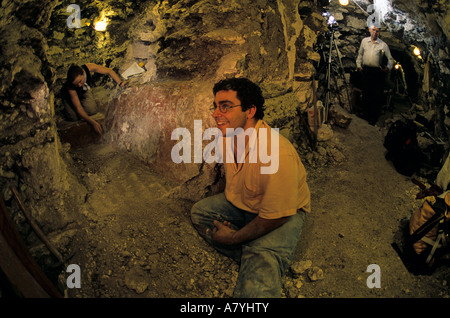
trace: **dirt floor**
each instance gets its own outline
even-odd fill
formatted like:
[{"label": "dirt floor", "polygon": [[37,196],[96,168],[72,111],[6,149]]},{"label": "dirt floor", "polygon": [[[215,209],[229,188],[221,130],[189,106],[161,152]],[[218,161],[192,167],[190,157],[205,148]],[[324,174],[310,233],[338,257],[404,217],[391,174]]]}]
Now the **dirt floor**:
[{"label": "dirt floor", "polygon": [[[308,216],[291,268],[284,278],[283,297],[292,298],[360,298],[373,297],[378,298],[449,297],[450,272],[448,266],[440,266],[430,275],[415,275],[410,273],[392,246],[409,216],[422,203],[414,198],[420,189],[409,178],[397,173],[390,162],[386,160],[383,144],[386,128],[375,127],[351,114],[352,121],[348,129],[334,128],[333,138],[318,145],[329,153],[340,153],[340,159],[332,164],[316,165],[304,160],[308,173],[308,181],[312,195],[312,213]],[[239,269],[237,264],[216,252],[203,241],[190,224],[189,213],[192,202],[169,199],[167,195],[175,185],[163,179],[128,154],[120,152],[105,144],[96,144],[71,152],[77,169],[89,193],[80,223],[80,230],[71,247],[72,257],[69,262],[81,266],[81,288],[66,289],[66,297],[140,297],[163,298],[231,297]],[[379,265],[380,288],[369,288],[372,272],[368,267],[372,264]]]}]

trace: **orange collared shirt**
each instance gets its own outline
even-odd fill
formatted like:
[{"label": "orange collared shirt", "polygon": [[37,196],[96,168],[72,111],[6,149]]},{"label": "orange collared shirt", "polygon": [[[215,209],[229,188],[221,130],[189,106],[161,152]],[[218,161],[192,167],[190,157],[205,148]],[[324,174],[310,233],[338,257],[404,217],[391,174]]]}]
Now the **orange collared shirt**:
[{"label": "orange collared shirt", "polygon": [[[306,181],[307,173],[293,145],[284,137],[269,127],[264,121],[258,120],[253,132],[249,137],[245,147],[245,160],[224,160],[226,183],[225,194],[227,199],[235,206],[246,211],[258,214],[261,218],[274,219],[294,215],[298,209],[302,209],[306,212],[310,212],[310,191]],[[259,151],[256,160],[250,159],[250,150],[265,140],[267,142],[266,159],[262,160]],[[224,152],[229,154],[233,152],[230,146],[230,137],[224,137]],[[266,169],[272,165],[274,173],[262,173],[261,168],[266,167]],[[278,143],[278,153],[270,153],[274,142]],[[265,128],[267,138],[261,138],[261,128]],[[275,155],[278,155],[278,168],[275,163]],[[228,146],[225,140],[228,139]]]}]

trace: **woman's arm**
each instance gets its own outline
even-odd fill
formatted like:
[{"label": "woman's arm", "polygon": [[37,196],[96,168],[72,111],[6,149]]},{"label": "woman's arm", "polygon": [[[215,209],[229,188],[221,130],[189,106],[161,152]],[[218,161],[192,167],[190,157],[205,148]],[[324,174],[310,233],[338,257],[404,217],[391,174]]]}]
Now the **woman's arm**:
[{"label": "woman's arm", "polygon": [[87,63],[85,64],[91,72],[99,73],[100,74],[109,75],[116,83],[122,87],[125,83],[125,81],[121,81],[121,80],[118,74],[111,69],[103,66],[92,63]]}]

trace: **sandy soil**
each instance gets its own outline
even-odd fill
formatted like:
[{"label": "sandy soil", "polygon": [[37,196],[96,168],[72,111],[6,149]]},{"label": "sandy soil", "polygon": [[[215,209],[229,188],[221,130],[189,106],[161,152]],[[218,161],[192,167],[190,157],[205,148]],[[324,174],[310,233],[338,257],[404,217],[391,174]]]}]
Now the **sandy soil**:
[{"label": "sandy soil", "polygon": [[[402,225],[421,202],[414,197],[420,189],[408,178],[397,173],[390,162],[384,159],[385,152],[383,141],[386,130],[368,125],[366,121],[352,115],[352,124],[346,129],[334,128],[334,138],[319,145],[329,153],[341,153],[340,160],[323,166],[313,165],[304,160],[312,195],[312,212],[308,217],[293,262],[296,267],[306,265],[311,267],[295,275],[290,270],[284,279],[283,296],[288,298],[373,297],[449,297],[450,272],[447,266],[438,267],[431,275],[415,275],[409,272],[391,245],[399,234]],[[73,255],[69,262],[80,265],[82,276],[81,288],[65,290],[68,297],[231,297],[238,273],[238,265],[215,251],[202,240],[190,224],[189,213],[192,202],[170,199],[165,196],[175,185],[159,177],[147,167],[125,153],[118,152],[108,145],[98,144],[71,153],[80,176],[89,191],[83,216],[80,220],[80,231],[70,248]],[[378,264],[381,275],[381,288],[368,288],[367,280],[373,271],[366,272],[370,264]]]}]

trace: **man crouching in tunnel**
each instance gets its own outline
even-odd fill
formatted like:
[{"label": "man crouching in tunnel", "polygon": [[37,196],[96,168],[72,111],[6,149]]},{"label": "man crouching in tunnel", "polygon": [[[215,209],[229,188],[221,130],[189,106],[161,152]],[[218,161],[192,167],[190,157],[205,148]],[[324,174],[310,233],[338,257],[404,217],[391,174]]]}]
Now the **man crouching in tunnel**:
[{"label": "man crouching in tunnel", "polygon": [[[282,278],[294,254],[302,229],[306,214],[310,212],[310,191],[306,181],[306,171],[293,145],[283,136],[276,134],[276,140],[273,130],[269,138],[262,131],[272,130],[262,119],[264,115],[264,99],[259,86],[244,78],[234,78],[220,81],[213,87],[214,103],[211,109],[218,129],[222,132],[225,157],[233,155],[234,160],[224,160],[226,185],[224,193],[208,197],[196,203],[191,209],[191,219],[196,229],[202,237],[219,251],[237,261],[241,265],[233,297],[241,298],[254,298],[261,297],[270,298],[281,297]],[[261,141],[268,143],[277,142],[279,146],[278,157],[278,169],[269,173],[261,173],[266,165],[258,154],[257,160],[249,160],[251,150],[257,144],[261,145]],[[245,147],[239,147],[238,135],[245,131]],[[245,149],[240,155],[238,148]],[[246,160],[239,160],[243,155]]]}]

